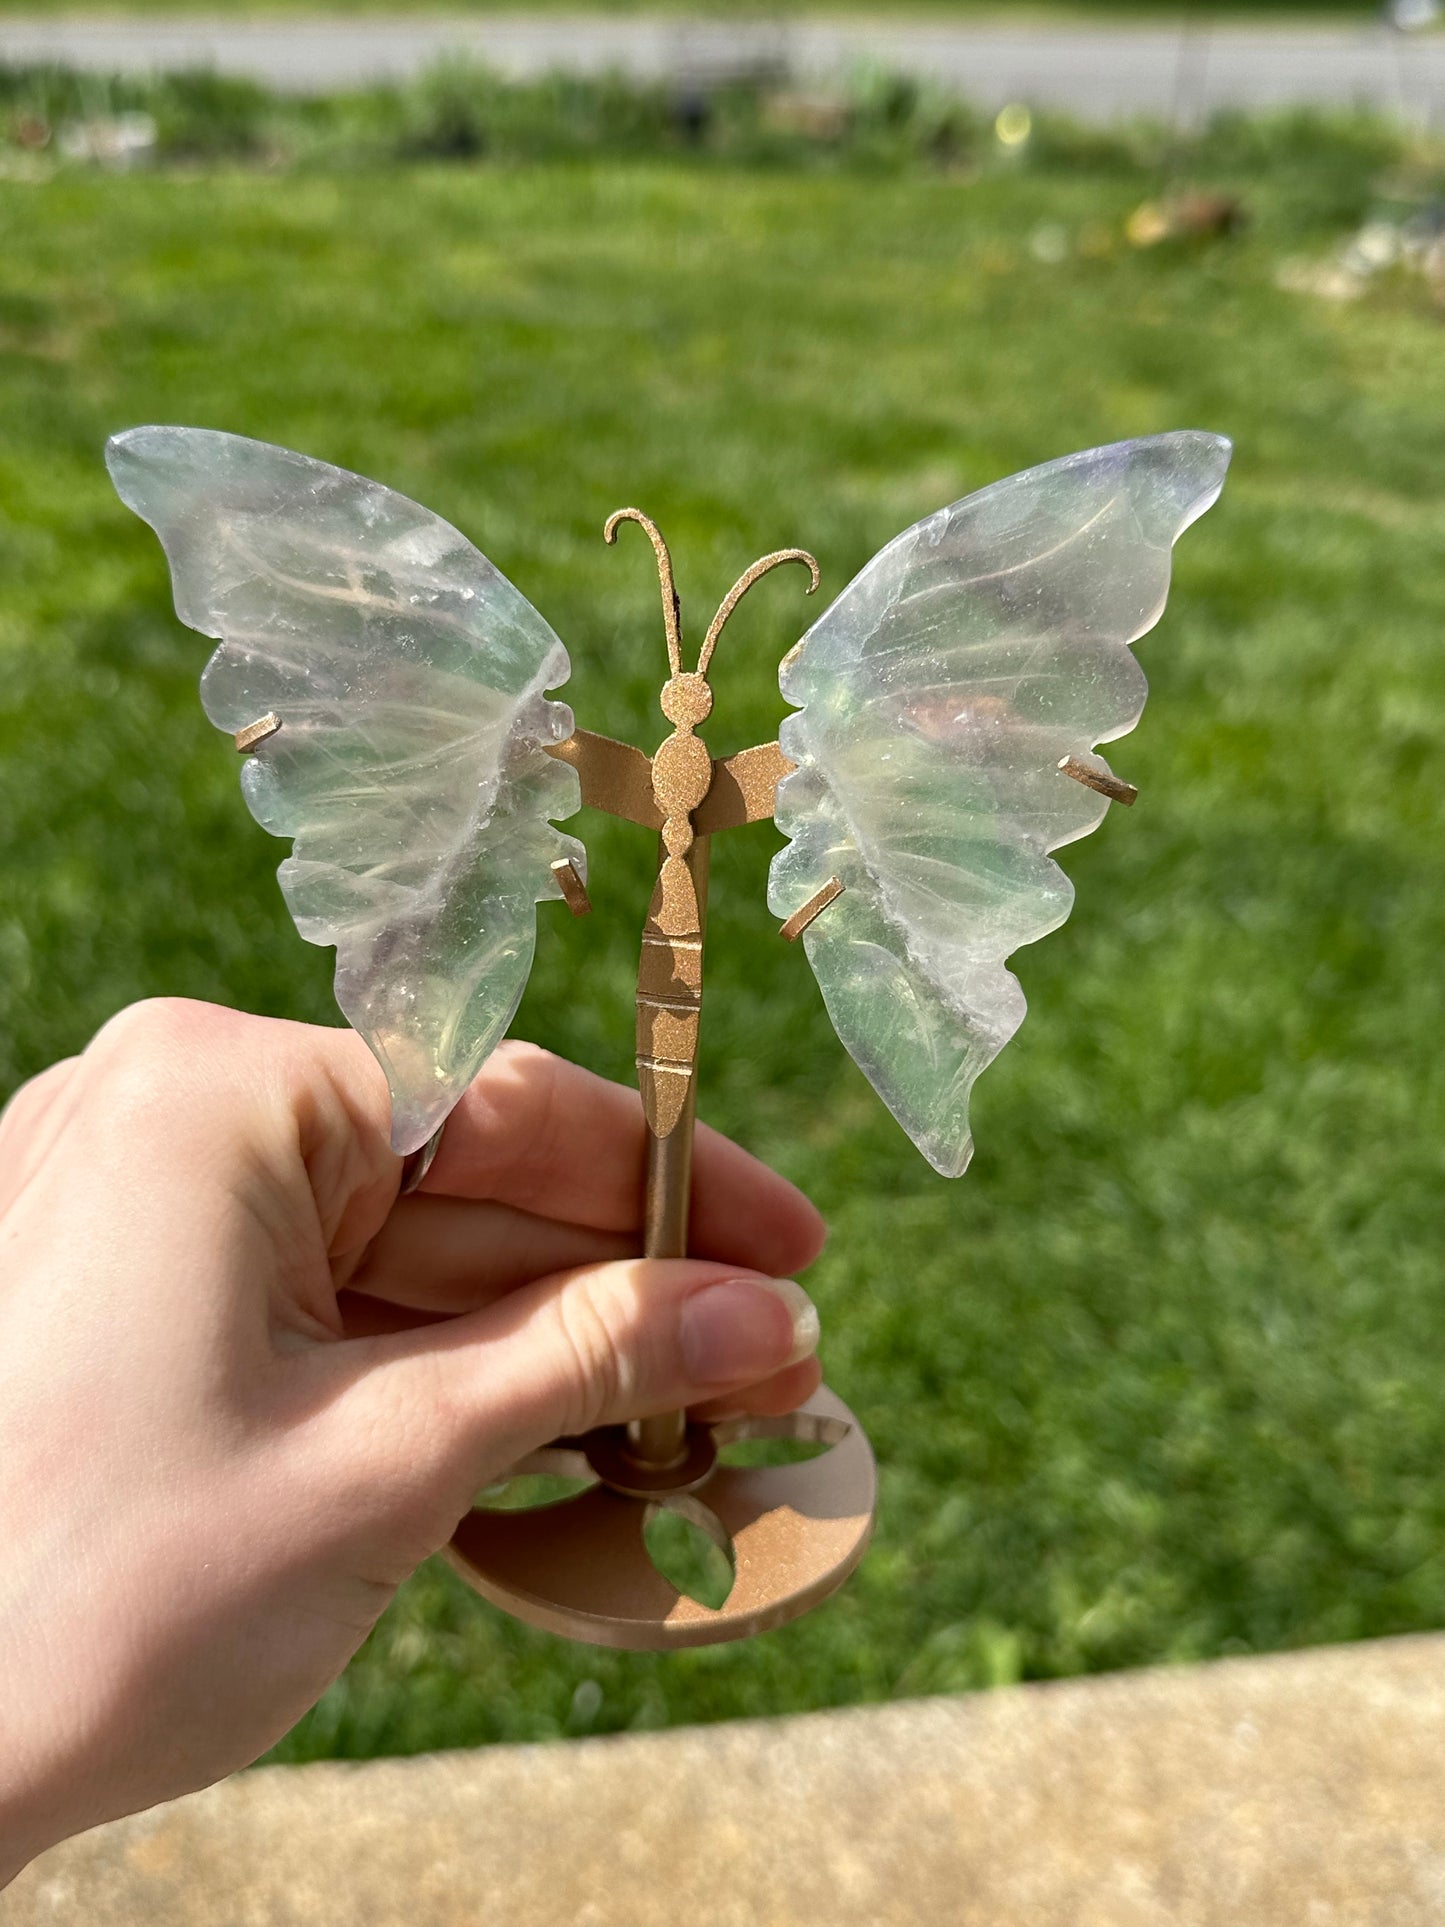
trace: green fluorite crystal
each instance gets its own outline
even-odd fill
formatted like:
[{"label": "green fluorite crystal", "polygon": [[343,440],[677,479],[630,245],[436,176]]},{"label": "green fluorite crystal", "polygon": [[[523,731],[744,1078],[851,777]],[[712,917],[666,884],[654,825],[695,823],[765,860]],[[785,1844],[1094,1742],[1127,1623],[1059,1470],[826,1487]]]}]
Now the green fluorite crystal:
[{"label": "green fluorite crystal", "polygon": [[142,427],[113,438],[106,456],[120,496],[159,534],[171,565],[178,615],[192,627],[221,641],[201,679],[207,716],[230,733],[273,711],[283,725],[248,757],[241,780],[251,812],[270,832],[295,839],[279,878],[298,930],[309,942],[337,946],[336,999],[383,1065],[393,1094],[392,1146],[402,1154],[422,1145],[446,1116],[511,1021],[533,961],[536,901],[561,894],[549,866],[568,856],[586,876],[583,845],[551,827],[580,807],[577,774],[544,751],[573,732],[571,711],[544,696],[569,676],[567,651],[540,615],[459,532],[419,505],[366,479],[269,444],[195,428]]},{"label": "green fluorite crystal", "polygon": [[783,662],[781,691],[799,710],[784,722],[780,742],[798,769],[779,786],[776,821],[791,841],[772,864],[769,906],[787,918],[835,874],[846,890],[807,930],[803,940],[838,1035],[918,1147],[944,1175],[961,1174],[972,1152],[967,1113],[972,1083],[1022,1022],[1024,995],[1004,959],[1068,917],[1073,886],[1048,853],[1089,833],[1105,815],[1106,799],[1058,773],[1065,754],[1106,769],[1092,747],[1128,733],[1142,712],[1147,683],[1128,646],[1155,624],[1165,606],[1173,541],[1218,497],[1231,451],[1222,437],[1188,430],[1086,451],[1009,478],[915,524],[875,557]]}]

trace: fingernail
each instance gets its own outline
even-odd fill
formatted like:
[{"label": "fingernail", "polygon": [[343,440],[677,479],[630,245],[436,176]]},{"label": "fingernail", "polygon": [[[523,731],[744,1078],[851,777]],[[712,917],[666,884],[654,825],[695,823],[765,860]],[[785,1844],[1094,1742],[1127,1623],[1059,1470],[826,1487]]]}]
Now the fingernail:
[{"label": "fingernail", "polygon": [[681,1311],[681,1348],[690,1379],[697,1385],[739,1384],[768,1376],[813,1354],[820,1338],[818,1311],[802,1288],[793,1280],[735,1279],[704,1288],[685,1301]]}]

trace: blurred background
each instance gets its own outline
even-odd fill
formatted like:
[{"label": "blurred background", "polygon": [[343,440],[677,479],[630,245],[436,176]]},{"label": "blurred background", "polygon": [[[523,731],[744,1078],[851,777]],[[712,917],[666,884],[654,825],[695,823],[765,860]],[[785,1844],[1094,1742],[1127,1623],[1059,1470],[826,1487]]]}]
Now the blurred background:
[{"label": "blurred background", "polygon": [[[1007,13],[953,0],[855,12],[577,8],[319,19],[314,5],[83,18],[38,2],[0,17],[0,768],[0,1082],[7,1093],[135,998],[169,992],[331,1024],[330,957],[296,938],[272,875],[283,851],[245,815],[231,746],[205,724],[195,692],[207,645],[175,622],[159,546],[112,494],[101,461],[107,434],[144,421],[203,423],[284,443],[383,480],[456,522],[551,619],[575,661],[567,696],[583,725],[652,746],[664,657],[646,549],[602,546],[606,513],[635,501],[662,523],[694,625],[757,553],[796,542],[817,552],[828,595],[917,516],[1013,470],[1095,443],[1187,425],[1229,433],[1238,455],[1221,504],[1181,542],[1168,614],[1139,650],[1153,689],[1143,724],[1113,757],[1142,799],[1062,857],[1079,893],[1072,921],[1015,961],[1032,1015],[975,1095],[976,1162],[956,1184],[927,1169],[835,1042],[808,969],[765,912],[771,826],[730,834],[716,848],[701,1110],[811,1191],[833,1228],[815,1275],[830,1380],[862,1416],[882,1461],[880,1533],[863,1570],[825,1610],[752,1643],[660,1659],[575,1648],[503,1620],[434,1563],[405,1588],[360,1657],[278,1756],[353,1756],[780,1712],[1445,1625],[1441,1245],[1445,1222],[1445,887],[1445,43],[1429,6],[1155,10],[1144,0]],[[595,914],[579,924],[548,905],[518,1033],[630,1080],[634,970],[654,846],[627,825],[588,818]],[[785,575],[748,598],[716,662],[715,754],[777,733],[777,662],[808,618]]]}]

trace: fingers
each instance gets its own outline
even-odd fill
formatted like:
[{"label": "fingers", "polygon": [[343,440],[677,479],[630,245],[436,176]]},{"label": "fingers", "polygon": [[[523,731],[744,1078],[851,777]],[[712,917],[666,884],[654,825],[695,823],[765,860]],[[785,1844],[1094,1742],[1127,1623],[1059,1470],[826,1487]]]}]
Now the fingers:
[{"label": "fingers", "polygon": [[354,1032],[269,1019],[185,999],[157,999],[130,1006],[101,1028],[74,1069],[71,1090],[82,1088],[93,1101],[80,1107],[82,1119],[103,1136],[107,1151],[154,1168],[179,1151],[192,1163],[204,1144],[226,1174],[246,1169],[281,1196],[303,1187],[312,1197],[321,1234],[328,1251],[360,1249],[378,1230],[395,1199],[398,1163],[388,1144],[389,1103],[385,1078],[370,1051]]},{"label": "fingers", "polygon": [[623,1235],[545,1219],[504,1204],[420,1195],[400,1200],[347,1283],[350,1290],[418,1309],[454,1314],[478,1310],[522,1284],[563,1271],[636,1256],[635,1241]]},{"label": "fingers", "polygon": [[[545,1218],[503,1203],[420,1194],[399,1201],[353,1271],[343,1278],[349,1289],[421,1309],[455,1314],[480,1309],[519,1285],[552,1273],[637,1256],[639,1233],[607,1230]],[[780,1230],[777,1221],[740,1211],[718,1228],[713,1247],[700,1255],[768,1274],[802,1268],[798,1260],[811,1253],[811,1240]]]},{"label": "fingers", "polygon": [[[510,1042],[496,1050],[448,1121],[436,1158],[421,1190],[426,1194],[502,1201],[540,1217],[636,1236],[640,1228],[645,1163],[645,1127],[638,1094],[529,1045]],[[700,1255],[784,1275],[803,1268],[816,1258],[827,1235],[821,1217],[801,1192],[730,1140],[699,1125],[694,1154],[692,1248]]]},{"label": "fingers", "polygon": [[336,1303],[342,1337],[348,1339],[365,1338],[410,1331],[423,1326],[448,1322],[449,1314],[402,1306],[362,1293],[344,1290],[338,1293]]},{"label": "fingers", "polygon": [[0,1208],[8,1208],[50,1153],[60,1135],[71,1106],[68,1101],[72,1091],[77,1059],[60,1061],[22,1086],[0,1113]]},{"label": "fingers", "polygon": [[595,1266],[523,1287],[480,1312],[393,1336],[358,1340],[340,1350],[351,1381],[333,1406],[333,1422],[346,1429],[345,1454],[379,1485],[437,1508],[436,1531],[440,1544],[479,1487],[552,1438],[677,1408],[727,1401],[736,1410],[750,1387],[771,1387],[792,1367],[812,1358],[819,1332],[816,1310],[797,1284],[694,1261],[625,1261]]},{"label": "fingers", "polygon": [[[449,1121],[436,1161],[418,1197],[396,1205],[398,1161],[389,1149],[387,1087],[377,1062],[355,1033],[264,1019],[180,999],[133,1006],[103,1028],[78,1064],[39,1082],[5,1124],[32,1137],[60,1127],[76,1086],[101,1087],[105,1117],[121,1121],[107,1136],[108,1150],[154,1167],[169,1146],[207,1144],[226,1168],[243,1165],[296,1207],[314,1208],[317,1233],[337,1268],[337,1281],[419,1309],[469,1309],[524,1278],[606,1261],[635,1249],[640,1232],[646,1133],[638,1095],[526,1044],[504,1044],[489,1060]],[[704,1127],[698,1130],[694,1162],[692,1249],[702,1257],[781,1277],[814,1260],[825,1238],[821,1218],[799,1191],[735,1144]],[[426,1209],[448,1202],[494,1207],[469,1254],[470,1222],[456,1211]],[[430,1289],[421,1282],[434,1266],[438,1281]]]},{"label": "fingers", "polygon": [[705,1423],[743,1415],[780,1416],[793,1411],[813,1395],[822,1382],[822,1370],[817,1358],[811,1356],[783,1369],[767,1379],[738,1393],[708,1400],[689,1408],[689,1416]]},{"label": "fingers", "polygon": [[[688,1407],[690,1417],[707,1423],[741,1415],[778,1416],[792,1411],[809,1398],[822,1382],[822,1370],[815,1357],[809,1357],[750,1387]],[[345,1337],[352,1338],[392,1335],[446,1322],[453,1313],[422,1309],[357,1292],[344,1291],[337,1300]]]}]

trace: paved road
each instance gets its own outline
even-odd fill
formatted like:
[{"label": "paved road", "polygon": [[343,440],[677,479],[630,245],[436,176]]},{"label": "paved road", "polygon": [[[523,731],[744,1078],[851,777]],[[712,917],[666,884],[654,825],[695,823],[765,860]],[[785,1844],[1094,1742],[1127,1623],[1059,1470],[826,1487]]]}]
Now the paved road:
[{"label": "paved road", "polygon": [[1361,103],[1416,119],[1445,119],[1445,35],[1402,36],[1369,22],[1337,29],[956,27],[876,21],[731,24],[636,18],[518,16],[247,20],[193,17],[0,19],[0,61],[58,60],[101,71],[204,66],[257,78],[281,90],[314,91],[382,78],[401,79],[451,54],[463,54],[520,77],[557,69],[594,73],[615,67],[637,76],[695,78],[760,69],[782,69],[806,82],[867,62],[944,81],[989,110],[1020,99],[1100,120],[1145,112],[1192,120],[1221,107]]}]

